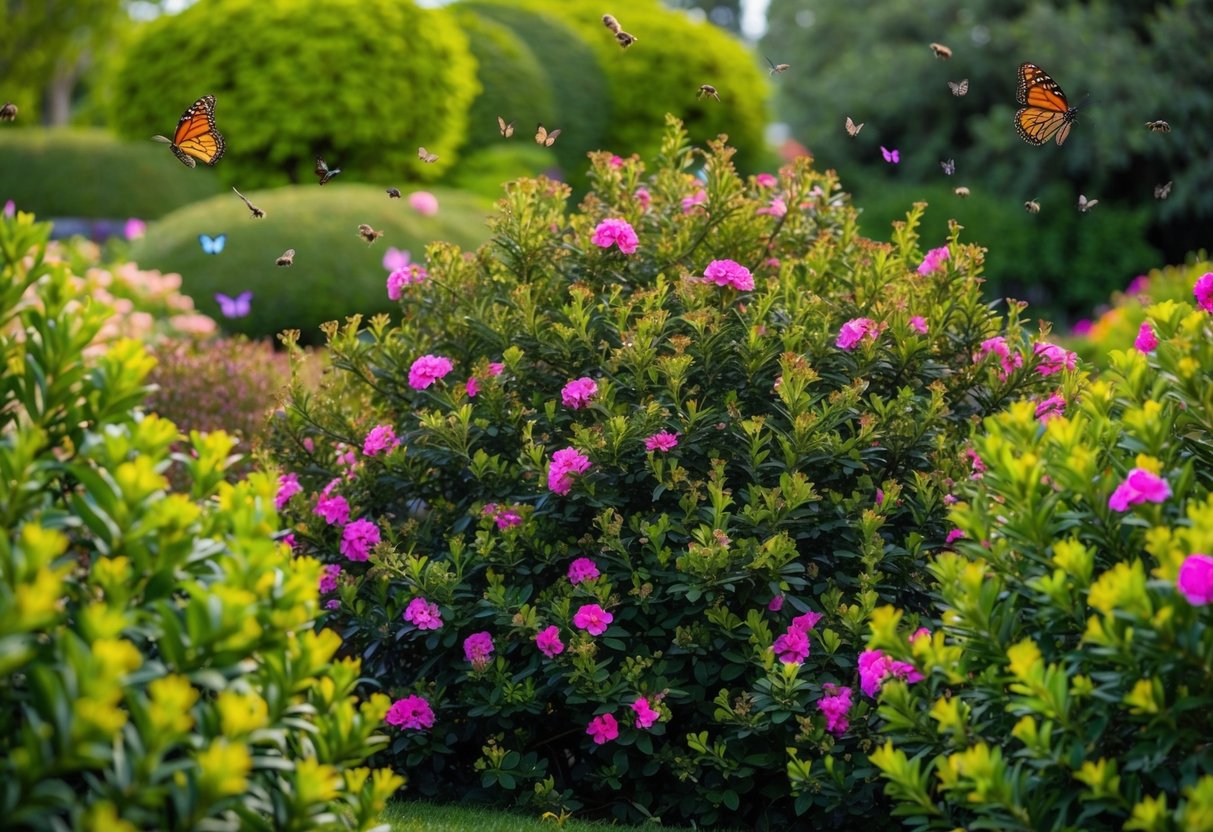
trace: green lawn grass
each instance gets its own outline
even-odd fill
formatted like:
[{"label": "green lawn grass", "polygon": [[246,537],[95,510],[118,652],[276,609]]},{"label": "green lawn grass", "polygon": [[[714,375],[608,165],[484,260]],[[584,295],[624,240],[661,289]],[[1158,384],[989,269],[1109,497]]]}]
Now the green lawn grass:
[{"label": "green lawn grass", "polygon": [[552,832],[559,829],[563,832],[603,832],[607,830],[682,830],[688,832],[688,827],[674,827],[651,824],[642,827],[599,821],[567,820],[563,826],[551,819],[541,820],[538,812],[528,815],[486,808],[436,804],[424,802],[404,801],[389,804],[381,819],[391,824],[392,832]]}]

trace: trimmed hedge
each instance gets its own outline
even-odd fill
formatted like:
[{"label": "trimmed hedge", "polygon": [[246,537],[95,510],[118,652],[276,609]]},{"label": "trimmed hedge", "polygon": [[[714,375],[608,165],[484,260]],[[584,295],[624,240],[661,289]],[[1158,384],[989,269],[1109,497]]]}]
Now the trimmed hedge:
[{"label": "trimmed hedge", "polygon": [[[286,328],[300,328],[304,342],[319,340],[319,324],[355,313],[391,312],[396,306],[387,299],[382,258],[389,245],[409,250],[415,263],[423,260],[425,245],[435,239],[453,240],[472,248],[482,243],[489,234],[484,222],[489,203],[468,195],[439,188],[433,190],[441,206],[436,216],[424,217],[412,209],[406,199],[390,200],[382,188],[334,183],[325,186],[305,185],[244,194],[268,215],[255,221],[235,194],[227,194],[184,208],[149,226],[146,236],[132,246],[131,257],[143,267],[181,273],[184,291],[194,297],[199,309],[220,321],[228,331],[254,336],[272,336]],[[250,316],[233,320],[221,318],[213,294],[220,291],[232,296],[246,289],[254,292]],[[198,233],[228,235],[224,252],[207,256],[199,245]],[[371,246],[360,238],[356,230],[362,222],[386,233]],[[274,260],[290,247],[297,251],[293,267],[277,267]]]}]

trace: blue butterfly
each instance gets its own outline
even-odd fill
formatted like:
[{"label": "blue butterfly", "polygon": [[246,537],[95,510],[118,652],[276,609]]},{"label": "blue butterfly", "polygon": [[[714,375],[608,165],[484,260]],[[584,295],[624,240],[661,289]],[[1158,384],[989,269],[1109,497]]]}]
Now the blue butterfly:
[{"label": "blue butterfly", "polygon": [[250,291],[245,291],[233,298],[221,293],[214,294],[215,300],[219,303],[222,315],[227,318],[237,318],[249,315],[251,310],[251,299],[254,294]]},{"label": "blue butterfly", "polygon": [[199,240],[204,253],[216,255],[222,252],[225,246],[226,240],[226,234],[220,234],[214,237],[211,237],[205,234],[199,234]]}]

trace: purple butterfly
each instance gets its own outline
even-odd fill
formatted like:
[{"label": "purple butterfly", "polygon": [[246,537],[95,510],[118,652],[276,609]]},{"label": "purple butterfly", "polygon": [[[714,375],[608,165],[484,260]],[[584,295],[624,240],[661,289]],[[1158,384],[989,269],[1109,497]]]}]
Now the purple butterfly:
[{"label": "purple butterfly", "polygon": [[233,298],[221,293],[214,294],[215,300],[219,303],[222,315],[227,318],[237,318],[244,317],[250,314],[251,308],[250,302],[253,294],[251,291],[245,291]]},{"label": "purple butterfly", "polygon": [[882,146],[880,148],[885,161],[892,164],[898,164],[900,161],[899,150],[895,149],[891,150],[891,151]]}]

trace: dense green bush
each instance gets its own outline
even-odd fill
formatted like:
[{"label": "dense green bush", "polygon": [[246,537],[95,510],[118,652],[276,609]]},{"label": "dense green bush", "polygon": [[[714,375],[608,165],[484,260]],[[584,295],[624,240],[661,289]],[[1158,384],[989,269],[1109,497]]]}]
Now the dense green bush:
[{"label": "dense green bush", "polygon": [[[528,141],[506,144],[484,148],[469,155],[447,179],[447,184],[460,190],[495,200],[502,196],[504,183],[520,178],[537,176],[543,174],[553,175],[555,170],[564,175],[553,149],[539,146]],[[580,178],[584,179],[588,164],[587,159],[581,168]],[[570,181],[578,177],[567,176]]]},{"label": "dense green bush", "polygon": [[[342,170],[345,181],[391,181],[406,171],[412,180],[433,180],[455,163],[467,129],[467,108],[477,93],[476,70],[466,38],[445,9],[419,9],[409,0],[333,0],[320,6],[302,0],[211,0],[150,22],[126,52],[121,67],[115,74],[112,125],[132,139],[171,133],[181,112],[203,93],[217,96],[216,124],[228,141],[228,153],[216,168],[220,179],[243,190],[292,182],[315,182],[312,170],[317,153]],[[425,165],[416,157],[419,144],[440,155],[437,162]],[[208,172],[195,170],[180,175],[204,176]]]},{"label": "dense green bush", "polygon": [[[149,226],[146,236],[132,247],[131,257],[145,267],[177,272],[184,277],[184,287],[202,310],[218,318],[220,310],[213,296],[218,291],[233,297],[246,289],[254,292],[249,317],[221,320],[228,331],[255,336],[271,336],[288,327],[302,330],[305,340],[319,339],[318,324],[355,313],[391,310],[385,287],[388,274],[381,262],[389,246],[410,251],[414,262],[422,262],[426,243],[439,238],[474,246],[489,236],[484,220],[489,202],[458,192],[435,187],[440,210],[428,217],[410,207],[407,191],[404,199],[389,199],[384,189],[365,185],[342,185],[335,181],[324,187],[308,185],[245,193],[267,216],[255,221],[241,202],[231,193],[182,209]],[[216,255],[204,254],[197,234],[228,235],[223,253]],[[357,233],[363,222],[385,234],[370,246]],[[297,250],[293,267],[277,267],[276,258],[289,248]]]},{"label": "dense green bush", "polygon": [[[423,794],[459,794],[637,818],[752,823],[777,828],[810,821],[820,827],[887,826],[868,762],[870,707],[857,695],[826,723],[822,712],[850,696],[868,613],[882,602],[926,608],[924,554],[945,541],[946,494],[970,469],[961,449],[972,421],[1021,396],[1053,389],[1015,308],[1002,317],[980,296],[981,249],[952,237],[924,256],[915,230],[924,205],[896,227],[892,244],[862,239],[838,181],[800,161],[774,177],[739,179],[724,146],[699,155],[674,127],[651,176],[640,162],[597,153],[584,211],[566,215],[567,187],[542,179],[512,183],[494,222],[494,243],[469,256],[452,246],[431,247],[428,279],[404,288],[400,326],[381,318],[328,328],[333,375],[321,393],[295,395],[267,444],[291,479],[288,507],[299,546],[342,568],[329,618],[379,687],[410,698],[416,711],[389,750]],[[1021,365],[1005,377],[982,343]],[[701,183],[688,171],[706,163],[706,200],[690,204]]]},{"label": "dense green bush", "polygon": [[[1213,699],[1209,681],[1213,665],[1213,569],[1198,569],[1213,550],[1213,331],[1208,312],[1173,300],[1150,309],[1159,344],[1149,352],[1116,350],[1104,379],[1064,393],[1063,415],[1041,417],[1041,405],[1025,402],[989,419],[974,441],[981,476],[962,487],[952,517],[964,535],[954,551],[937,555],[928,568],[937,583],[940,630],[910,647],[898,629],[899,612],[884,607],[873,616],[871,645],[919,666],[927,679],[909,687],[897,681],[886,684],[879,711],[891,740],[874,758],[902,815],[921,828],[1136,830],[1147,832],[1209,829],[1213,811]],[[1180,592],[1176,576],[1191,569]]]},{"label": "dense green bush", "polygon": [[44,216],[122,219],[130,217],[155,219],[177,208],[216,194],[221,187],[211,178],[181,176],[181,164],[170,154],[164,154],[155,144],[119,141],[106,131],[79,129],[7,129],[0,131],[0,170],[4,171],[2,200],[12,199],[20,209]]},{"label": "dense green bush", "polygon": [[[166,830],[372,829],[387,798],[403,781],[389,771],[357,767],[384,739],[377,731],[390,703],[380,694],[359,704],[352,694],[360,674],[358,660],[331,661],[341,642],[333,632],[313,629],[322,564],[310,558],[292,558],[288,546],[271,538],[278,527],[273,478],[261,473],[233,486],[223,481],[234,440],[222,433],[189,436],[189,451],[177,460],[188,471],[189,493],[172,493],[163,474],[179,430],[169,421],[138,412],[152,360],[134,340],[117,340],[99,357],[86,356],[110,311],[95,300],[81,304],[69,281],[67,266],[44,259],[49,227],[22,213],[0,221],[0,358],[8,369],[0,379],[0,644],[0,806],[6,829]],[[41,304],[21,301],[32,288]]]}]

